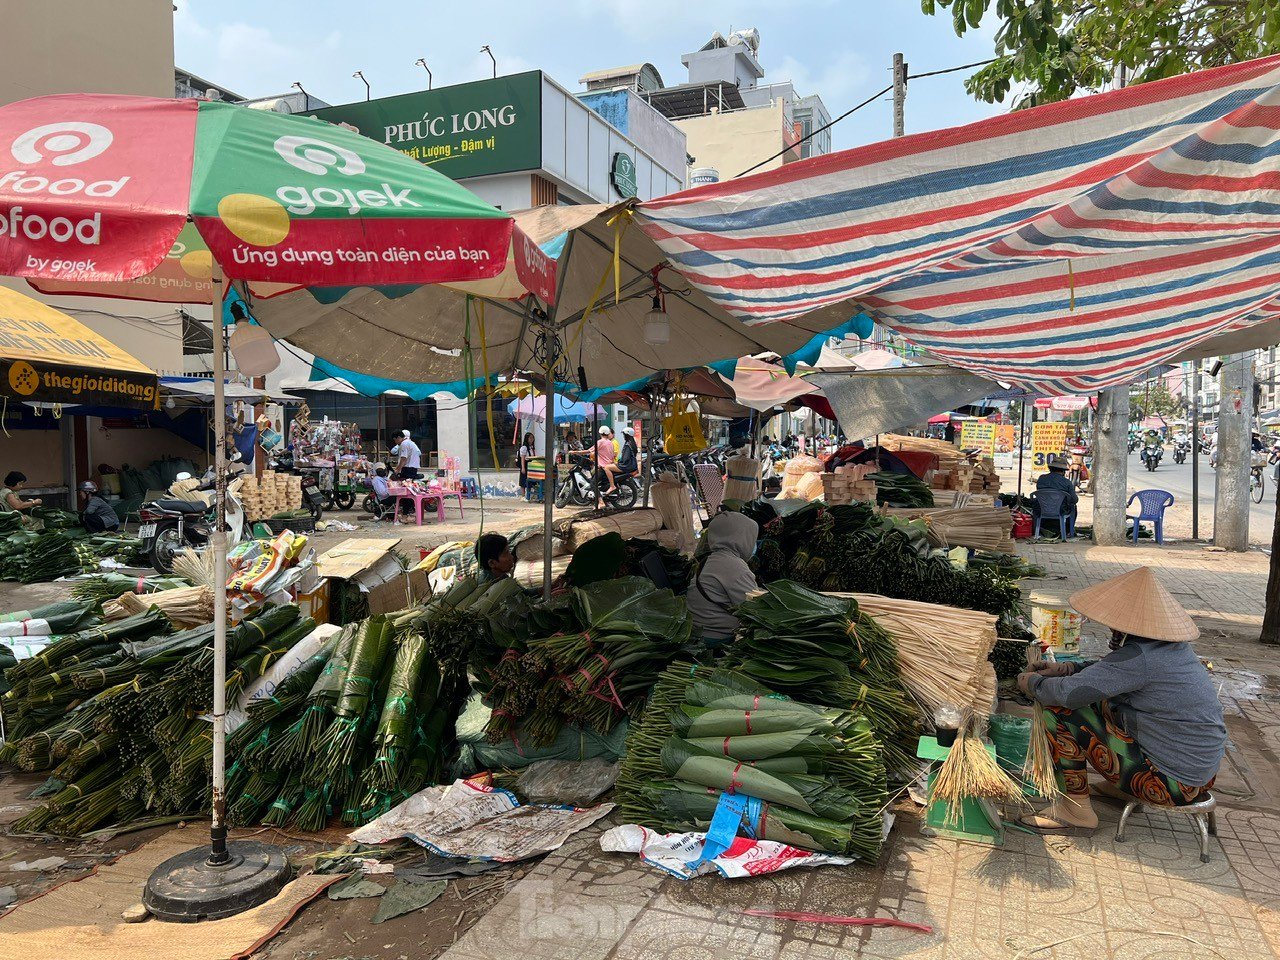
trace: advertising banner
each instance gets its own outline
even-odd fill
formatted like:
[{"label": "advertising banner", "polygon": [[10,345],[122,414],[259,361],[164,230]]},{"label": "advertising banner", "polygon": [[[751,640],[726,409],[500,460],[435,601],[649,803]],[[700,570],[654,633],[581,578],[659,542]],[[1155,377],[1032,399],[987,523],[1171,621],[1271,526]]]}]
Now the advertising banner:
[{"label": "advertising banner", "polygon": [[473,177],[541,168],[542,73],[538,70],[526,73],[315,110],[311,116],[347,128],[388,145],[456,180]]},{"label": "advertising banner", "polygon": [[1048,468],[1048,460],[1050,456],[1065,452],[1069,424],[1065,421],[1055,422],[1033,422],[1031,450],[1033,474],[1046,472]]},{"label": "advertising banner", "polygon": [[995,427],[994,450],[993,458],[996,467],[1002,469],[1010,469],[1014,466],[1017,454],[1017,427],[1012,424],[999,424]]},{"label": "advertising banner", "polygon": [[983,420],[971,420],[962,422],[961,439],[961,450],[968,450],[977,449],[981,451],[981,456],[989,457],[993,456],[995,448],[996,424]]}]

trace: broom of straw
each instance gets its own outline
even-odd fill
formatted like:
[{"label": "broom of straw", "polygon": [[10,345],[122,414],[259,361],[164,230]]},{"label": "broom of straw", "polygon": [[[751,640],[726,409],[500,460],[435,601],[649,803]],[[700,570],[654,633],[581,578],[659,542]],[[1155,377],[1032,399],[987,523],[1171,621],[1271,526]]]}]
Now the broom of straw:
[{"label": "broom of straw", "polygon": [[[1033,701],[1028,749],[1022,772],[1022,776],[1040,796],[1050,800],[1056,800],[1061,794],[1053,764],[1052,755],[1044,715],[1045,709],[1038,703]],[[1040,661],[1039,648],[1032,643],[1031,649],[1035,651],[1033,663]]]},{"label": "broom of straw", "polygon": [[1021,786],[1000,768],[983,743],[971,730],[972,718],[966,718],[935,779],[932,797],[947,804],[946,822],[950,827],[959,821],[963,799],[978,797],[1000,802],[1021,805],[1027,805]]}]

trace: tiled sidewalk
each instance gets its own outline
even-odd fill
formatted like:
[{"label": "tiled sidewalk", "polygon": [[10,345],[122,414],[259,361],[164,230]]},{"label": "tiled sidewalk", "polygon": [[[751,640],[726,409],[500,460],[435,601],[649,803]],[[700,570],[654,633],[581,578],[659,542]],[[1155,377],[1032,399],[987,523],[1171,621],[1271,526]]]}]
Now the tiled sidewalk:
[{"label": "tiled sidewalk", "polygon": [[[1046,838],[1010,831],[1004,848],[920,837],[915,807],[902,803],[897,825],[877,866],[799,870],[734,882],[708,876],[685,884],[628,858],[598,850],[598,829],[575,838],[543,862],[444,955],[452,960],[489,960],[518,953],[533,960],[620,960],[624,958],[830,960],[849,957],[953,960],[1143,960],[1147,958],[1280,958],[1280,652],[1256,644],[1268,564],[1264,554],[1216,554],[1199,547],[1098,548],[1083,544],[1032,544],[1025,552],[1058,578],[1042,584],[1067,592],[1145,562],[1194,613],[1205,632],[1197,649],[1214,660],[1234,744],[1219,780],[1219,831],[1209,864],[1200,864],[1194,834],[1180,816],[1134,814],[1127,843],[1113,841],[1118,809],[1099,803],[1103,827],[1091,838]],[[747,907],[897,918],[933,926],[934,933],[794,923],[743,916]]]}]

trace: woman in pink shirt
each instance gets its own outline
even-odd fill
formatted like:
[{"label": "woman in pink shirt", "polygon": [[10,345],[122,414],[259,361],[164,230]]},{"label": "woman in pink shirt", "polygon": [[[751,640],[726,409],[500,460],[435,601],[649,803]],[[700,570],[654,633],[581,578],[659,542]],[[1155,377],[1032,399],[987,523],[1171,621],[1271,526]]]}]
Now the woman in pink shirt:
[{"label": "woman in pink shirt", "polygon": [[616,488],[614,481],[617,453],[612,436],[612,429],[607,426],[600,426],[599,431],[600,438],[596,444],[596,455],[599,467],[603,470],[608,482],[608,487],[605,493],[612,493]]}]

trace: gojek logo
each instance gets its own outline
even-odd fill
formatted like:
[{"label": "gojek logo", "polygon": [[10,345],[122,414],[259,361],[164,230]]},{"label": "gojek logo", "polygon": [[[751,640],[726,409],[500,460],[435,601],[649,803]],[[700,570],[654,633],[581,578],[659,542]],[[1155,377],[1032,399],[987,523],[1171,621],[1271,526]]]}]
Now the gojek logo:
[{"label": "gojek logo", "polygon": [[[35,127],[16,137],[10,145],[10,153],[21,164],[35,166],[47,162],[54,166],[71,166],[97,157],[109,148],[113,141],[113,132],[100,124],[78,121],[62,121]],[[98,245],[101,238],[101,212],[80,220],[26,211],[19,205],[0,212],[0,237],[25,238],[34,242],[46,239],[59,243],[75,240],[84,245]],[[81,194],[87,197],[107,198],[116,196],[130,180],[130,176],[92,181],[72,176],[58,178],[23,169],[0,172],[0,194],[6,193],[63,197]]]},{"label": "gojek logo", "polygon": [[47,151],[56,155],[50,160],[54,165],[65,166],[86,161],[103,153],[113,142],[113,134],[109,129],[99,124],[86,122],[65,121],[40,126],[26,132],[15,139],[10,150],[17,162],[33,165],[43,160]]},{"label": "gojek logo", "polygon": [[[387,183],[354,188],[340,187],[335,180],[333,185],[310,187],[298,185],[283,185],[276,188],[274,199],[254,194],[240,193],[227,195],[219,203],[219,215],[230,231],[251,246],[275,246],[290,233],[290,215],[306,217],[323,208],[342,210],[354,217],[367,207],[421,207],[410,198],[411,188],[394,189]],[[327,176],[332,172],[349,178],[367,173],[366,161],[355,151],[323,139],[307,136],[287,135],[276,138],[273,147],[278,156],[293,168],[314,176]]]}]

